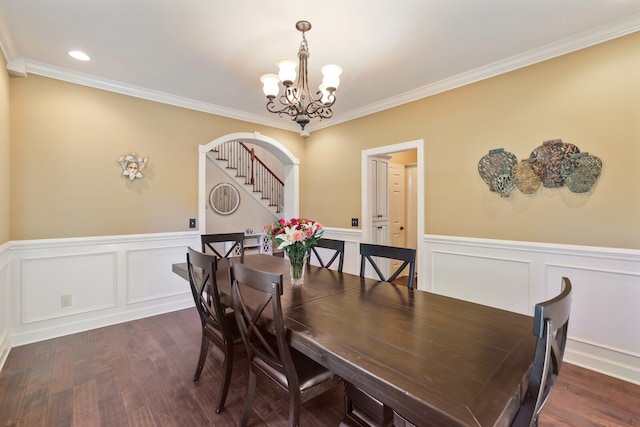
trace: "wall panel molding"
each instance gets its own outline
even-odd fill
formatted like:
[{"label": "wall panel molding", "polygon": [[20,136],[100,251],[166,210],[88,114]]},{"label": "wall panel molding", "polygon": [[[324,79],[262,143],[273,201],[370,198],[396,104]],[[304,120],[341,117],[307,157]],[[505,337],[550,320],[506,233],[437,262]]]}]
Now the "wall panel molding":
[{"label": "wall panel molding", "polygon": [[[115,307],[117,292],[117,265],[115,252],[87,253],[26,258],[21,258],[21,275],[22,279],[21,294],[21,323],[26,324]],[[63,295],[69,295],[71,305],[62,307],[60,300]]]},{"label": "wall panel molding", "polygon": [[[428,270],[426,274],[425,290],[472,301],[532,316],[535,303],[551,298],[560,292],[561,277],[569,277],[574,290],[565,361],[640,385],[640,323],[640,312],[637,308],[640,297],[640,251],[614,248],[606,248],[439,236],[424,236]],[[513,265],[527,265],[527,272]],[[522,305],[528,294],[528,302]]]},{"label": "wall panel molding", "polygon": [[9,265],[6,261],[6,250],[7,246],[5,245],[0,246],[0,370],[2,369],[10,350],[11,346],[8,305],[8,283],[7,279],[8,275],[8,269]]},{"label": "wall panel molding", "polygon": [[[624,380],[640,384],[640,318],[637,305],[640,300],[640,251],[632,250],[442,236],[424,235],[423,250],[418,256],[423,258],[426,271],[418,271],[420,289],[474,301],[532,316],[534,304],[556,295],[559,291],[561,276],[569,277],[574,285],[574,296],[565,361]],[[199,232],[10,242],[0,247],[0,305],[5,316],[0,318],[0,367],[6,358],[10,347],[194,306],[188,284],[171,271],[171,264],[185,261],[186,247],[199,248]],[[92,285],[90,277],[83,286],[109,292],[86,302],[76,300],[90,309],[47,318],[31,310],[34,301],[22,301],[23,297],[29,299],[40,291],[59,305],[60,292],[67,292],[60,277],[44,278],[48,275],[65,275],[65,262],[80,263],[79,271],[88,276],[96,268],[108,277]],[[346,240],[345,272],[359,274],[359,244],[363,237],[360,229],[325,228],[325,237]],[[39,271],[33,267],[46,267]],[[115,287],[115,303],[112,293]]]},{"label": "wall panel molding", "polygon": [[[109,236],[63,239],[52,239],[12,242],[4,253],[8,260],[6,313],[11,347],[185,308],[192,307],[193,302],[188,284],[171,271],[171,264],[185,261],[186,248],[190,246],[199,247],[199,233],[193,232],[141,235]],[[72,306],[61,307],[61,295],[71,295]]]},{"label": "wall panel molding", "polygon": [[[190,292],[190,288],[183,279],[174,274],[167,277],[166,272],[171,270],[171,265],[178,259],[186,263],[186,251],[183,245],[166,246],[149,249],[137,249],[126,252],[126,305],[174,297]],[[161,266],[166,268],[157,268]]]}]

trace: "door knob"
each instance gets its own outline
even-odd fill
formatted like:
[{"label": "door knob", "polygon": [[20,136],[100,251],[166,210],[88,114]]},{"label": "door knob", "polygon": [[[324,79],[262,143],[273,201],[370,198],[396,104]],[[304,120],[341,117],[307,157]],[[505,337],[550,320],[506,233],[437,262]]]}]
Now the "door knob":
[{"label": "door knob", "polygon": [[400,226],[400,229],[401,231],[405,229],[403,226]]}]

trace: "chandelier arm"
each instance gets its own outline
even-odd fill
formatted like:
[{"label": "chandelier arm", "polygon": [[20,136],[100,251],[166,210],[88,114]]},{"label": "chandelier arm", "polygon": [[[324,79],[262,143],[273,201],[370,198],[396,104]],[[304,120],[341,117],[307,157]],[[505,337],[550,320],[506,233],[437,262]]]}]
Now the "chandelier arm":
[{"label": "chandelier arm", "polygon": [[292,117],[295,117],[300,113],[296,110],[294,105],[285,105],[280,109],[277,108],[275,103],[273,100],[269,100],[266,105],[266,107],[269,112],[277,114],[281,116],[284,114],[288,115]]}]

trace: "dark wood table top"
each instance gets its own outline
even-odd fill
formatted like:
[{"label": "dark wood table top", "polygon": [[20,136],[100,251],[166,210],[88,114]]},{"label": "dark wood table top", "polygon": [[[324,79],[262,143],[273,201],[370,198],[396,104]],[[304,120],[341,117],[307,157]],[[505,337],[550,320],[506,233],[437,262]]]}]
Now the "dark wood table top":
[{"label": "dark wood table top", "polygon": [[[397,411],[410,421],[421,426],[487,426],[508,425],[519,408],[523,387],[526,383],[533,358],[535,339],[532,333],[533,321],[531,317],[417,290],[412,292],[403,287],[315,267],[308,267],[302,287],[293,287],[289,284],[288,261],[266,255],[249,255],[240,261],[255,268],[284,274],[285,288],[282,300],[293,346]],[[223,261],[219,267],[218,282],[221,293],[229,292],[228,275]],[[173,264],[173,271],[187,279],[185,264]]]}]

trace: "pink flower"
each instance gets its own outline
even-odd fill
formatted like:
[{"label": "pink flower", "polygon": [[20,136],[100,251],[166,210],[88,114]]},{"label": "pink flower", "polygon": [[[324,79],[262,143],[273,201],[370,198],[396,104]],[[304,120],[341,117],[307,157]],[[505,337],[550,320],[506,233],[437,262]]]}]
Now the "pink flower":
[{"label": "pink flower", "polygon": [[323,234],[322,225],[313,220],[302,218],[291,218],[289,221],[282,218],[275,221],[273,225],[265,227],[265,231],[273,238],[274,245],[278,245],[278,249],[307,250],[316,244]]}]

